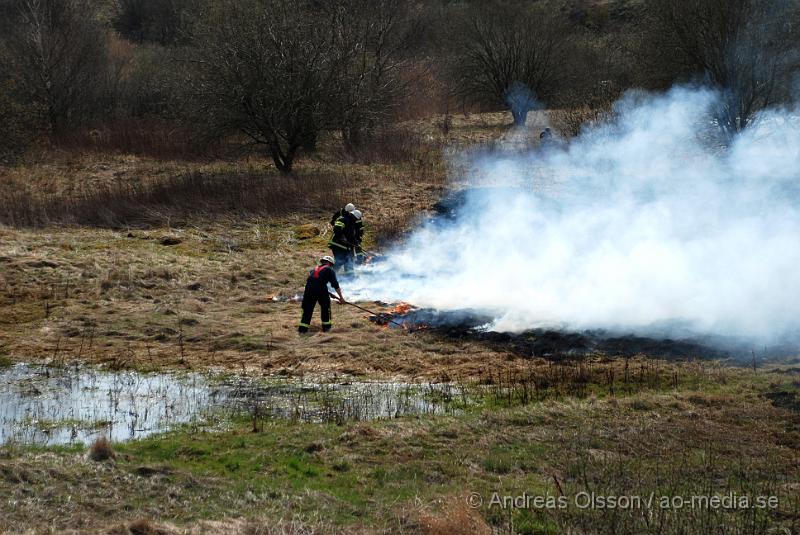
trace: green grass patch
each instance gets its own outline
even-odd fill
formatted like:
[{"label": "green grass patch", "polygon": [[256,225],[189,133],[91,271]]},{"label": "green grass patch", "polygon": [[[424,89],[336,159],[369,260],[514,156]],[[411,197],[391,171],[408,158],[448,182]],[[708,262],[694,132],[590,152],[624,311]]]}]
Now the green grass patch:
[{"label": "green grass patch", "polygon": [[[261,419],[258,432],[252,432],[252,422],[242,414],[226,422],[224,432],[210,432],[188,425],[166,434],[114,445],[118,456],[101,471],[84,459],[82,448],[3,448],[0,460],[0,491],[20,500],[18,480],[43,497],[41,523],[51,523],[50,515],[66,514],[56,494],[43,492],[55,480],[65,482],[64,493],[88,477],[92,482],[81,502],[68,505],[68,515],[91,514],[93,510],[137,511],[158,506],[159,515],[179,524],[201,519],[250,518],[267,510],[310,521],[321,519],[335,526],[385,530],[397,525],[399,510],[413,513],[420,504],[441,504],[475,491],[484,498],[477,512],[490,526],[501,531],[513,525],[516,533],[544,534],[577,531],[604,533],[648,532],[644,514],[574,508],[556,511],[524,507],[505,509],[490,505],[492,496],[557,496],[563,491],[570,499],[580,492],[603,494],[677,495],[718,494],[777,495],[782,506],[745,515],[734,512],[671,511],[659,514],[664,533],[691,533],[691,526],[706,526],[708,532],[732,531],[759,532],[759,525],[791,526],[799,517],[786,482],[797,481],[796,446],[785,443],[789,414],[779,416],[765,393],[788,390],[792,382],[771,373],[761,377],[736,369],[722,373],[701,371],[703,380],[684,382],[692,388],[642,390],[630,396],[565,396],[504,407],[498,401],[446,416],[413,417],[338,425]],[[27,511],[11,511],[16,521],[37,524]],[[124,492],[110,492],[122,480],[128,481]],[[695,387],[708,383],[708,391]]]}]

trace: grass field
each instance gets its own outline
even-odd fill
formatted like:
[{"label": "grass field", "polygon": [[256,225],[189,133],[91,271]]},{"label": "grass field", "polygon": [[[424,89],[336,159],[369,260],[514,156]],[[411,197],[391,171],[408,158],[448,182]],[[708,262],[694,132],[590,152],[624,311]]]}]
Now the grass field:
[{"label": "grass field", "polygon": [[[329,213],[351,199],[364,209],[370,248],[383,248],[424,216],[448,185],[441,144],[490,140],[504,134],[503,118],[490,114],[454,119],[445,134],[437,117],[419,126],[415,157],[347,164],[327,152],[299,162],[295,184],[275,175],[266,160],[167,162],[123,155],[51,155],[43,162],[0,170],[0,198],[16,200],[0,229],[0,366],[32,361],[94,363],[118,369],[223,371],[286,376],[352,376],[372,380],[457,381],[477,391],[476,401],[457,414],[335,424],[265,419],[255,433],[248,419],[234,416],[222,433],[189,426],[161,436],[112,445],[116,455],[103,463],[88,459],[85,446],[50,447],[0,446],[0,533],[430,533],[796,533],[800,527],[800,365],[796,360],[752,366],[716,361],[663,362],[641,355],[629,362],[594,354],[581,362],[552,363],[464,340],[378,327],[353,307],[334,307],[334,331],[298,338],[299,303],[285,300],[301,293],[306,272],[326,250]],[[764,508],[684,507],[579,507],[575,499],[614,496],[721,496],[774,497],[778,505]],[[496,500],[526,495],[566,499],[564,508],[500,506]],[[209,187],[202,177],[235,177],[223,191]],[[394,303],[362,303],[371,308],[388,311]]]}]

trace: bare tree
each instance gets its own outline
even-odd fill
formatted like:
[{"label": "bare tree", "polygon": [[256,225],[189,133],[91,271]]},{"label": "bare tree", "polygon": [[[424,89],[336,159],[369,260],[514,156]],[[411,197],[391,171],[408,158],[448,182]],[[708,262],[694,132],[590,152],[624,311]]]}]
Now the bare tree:
[{"label": "bare tree", "polygon": [[524,125],[528,113],[534,106],[537,98],[546,100],[554,95],[565,72],[563,63],[571,34],[557,12],[553,13],[544,8],[533,8],[520,4],[483,4],[468,11],[458,47],[455,77],[457,94],[469,101],[485,104],[507,106],[511,111],[516,125]]},{"label": "bare tree", "polygon": [[789,95],[793,76],[797,74],[800,48],[800,6],[794,0],[653,0],[650,5],[649,29],[644,36],[654,45],[652,56],[658,68],[665,72],[682,73],[685,78],[698,78],[720,91],[722,96],[720,105],[715,114],[720,129],[729,137],[744,129],[759,110],[786,99]]},{"label": "bare tree", "polygon": [[[39,117],[38,110],[34,107],[25,103],[19,94],[16,82],[0,72],[0,165],[10,163],[23,153],[36,138]],[[4,59],[0,49],[0,60]]]},{"label": "bare tree", "polygon": [[97,23],[93,20],[91,7],[86,0],[15,0],[13,13],[16,19],[6,40],[11,59],[11,69],[19,79],[31,101],[43,106],[51,131],[57,134],[80,122],[96,110],[98,103],[93,97],[103,76],[107,61],[104,35]]},{"label": "bare tree", "polygon": [[408,62],[423,33],[424,25],[421,18],[409,1],[398,0],[347,0],[341,3],[341,27],[349,42],[347,47],[357,51],[351,61],[343,66],[343,97],[342,136],[347,149],[352,150],[359,146],[367,132],[389,119],[396,111],[414,80],[405,75]]},{"label": "bare tree", "polygon": [[191,58],[197,69],[189,81],[192,97],[197,106],[193,111],[209,137],[218,139],[239,132],[252,144],[264,146],[279,170],[290,173],[298,148],[312,141],[320,130],[331,127],[331,112],[337,91],[338,56],[334,46],[337,36],[332,34],[330,26],[312,19],[300,3],[289,0],[264,0],[236,1],[231,0],[212,4],[203,14],[194,35],[195,55]]},{"label": "bare tree", "polygon": [[15,0],[11,3],[14,20],[4,40],[11,59],[10,68],[26,93],[30,102],[43,108],[51,132],[58,134],[84,121],[99,108],[96,96],[104,76],[107,62],[104,34],[92,16],[91,6],[84,0]]},{"label": "bare tree", "polygon": [[264,147],[279,170],[289,173],[300,147],[313,148],[320,131],[345,130],[352,136],[386,111],[395,92],[400,87],[396,73],[400,63],[394,56],[395,40],[389,36],[394,30],[397,13],[388,1],[378,3],[381,16],[367,21],[365,12],[374,14],[375,4],[366,1],[340,0],[321,2],[310,0],[228,0],[213,3],[204,11],[194,33],[192,63],[197,67],[189,82],[195,117],[199,119],[206,134],[217,139],[239,132],[252,144]]}]

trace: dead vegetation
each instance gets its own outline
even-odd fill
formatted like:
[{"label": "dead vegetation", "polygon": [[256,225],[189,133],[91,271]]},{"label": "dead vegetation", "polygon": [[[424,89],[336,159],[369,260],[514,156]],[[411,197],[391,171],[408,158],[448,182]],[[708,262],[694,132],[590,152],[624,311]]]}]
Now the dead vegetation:
[{"label": "dead vegetation", "polygon": [[146,519],[142,519],[129,523],[131,524],[118,526],[108,531],[106,535],[177,535],[178,532],[165,527],[159,526]]},{"label": "dead vegetation", "polygon": [[100,462],[114,459],[115,455],[110,441],[104,436],[100,436],[92,444],[87,454],[89,459],[96,462]]},{"label": "dead vegetation", "polygon": [[[428,342],[394,337],[363,321],[361,315],[345,308],[335,310],[336,331],[300,342],[294,334],[299,305],[288,300],[302,291],[304,272],[327,250],[329,213],[354,200],[366,212],[368,248],[397,235],[435,202],[444,183],[444,167],[427,156],[412,162],[377,164],[301,162],[294,177],[280,176],[264,161],[195,163],[155,161],[133,157],[87,155],[82,157],[55,157],[47,164],[9,168],[0,190],[7,200],[3,217],[20,225],[0,228],[0,310],[0,344],[12,359],[88,360],[116,367],[219,367],[301,373],[333,371],[338,373],[417,374],[422,363],[444,360]],[[83,226],[64,226],[69,222],[84,222]]]},{"label": "dead vegetation", "polygon": [[346,203],[345,199],[353,195],[354,185],[345,174],[316,173],[305,176],[285,176],[274,173],[265,174],[254,168],[250,170],[213,174],[190,172],[159,180],[143,179],[100,186],[93,190],[77,194],[42,197],[30,189],[2,189],[0,201],[5,209],[0,214],[0,222],[14,227],[38,227],[56,224],[71,224],[101,226],[116,228],[129,226],[160,225],[184,221],[216,218],[223,214],[232,214],[238,217],[273,216],[312,210],[319,206],[336,206]]},{"label": "dead vegetation", "polygon": [[420,512],[418,523],[419,533],[426,535],[492,535],[492,529],[477,511],[469,508],[468,503],[469,495],[461,495],[440,500],[441,510]]}]

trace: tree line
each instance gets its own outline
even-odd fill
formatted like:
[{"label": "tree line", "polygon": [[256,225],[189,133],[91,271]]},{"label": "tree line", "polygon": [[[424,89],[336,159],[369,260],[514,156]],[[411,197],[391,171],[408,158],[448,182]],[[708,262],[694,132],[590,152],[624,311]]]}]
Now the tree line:
[{"label": "tree line", "polygon": [[122,120],[154,119],[192,132],[192,143],[199,147],[223,140],[267,155],[281,171],[290,172],[298,153],[315,151],[321,135],[331,133],[347,152],[355,152],[378,129],[399,120],[455,108],[511,111],[515,124],[524,124],[529,111],[539,106],[605,108],[627,88],[663,89],[677,82],[705,84],[723,95],[714,118],[726,137],[746,127],[762,108],[791,100],[800,62],[800,9],[796,0],[616,0],[600,3],[583,0],[99,0],[0,0],[0,161],[9,161],[33,142],[56,143],[75,132]]}]

